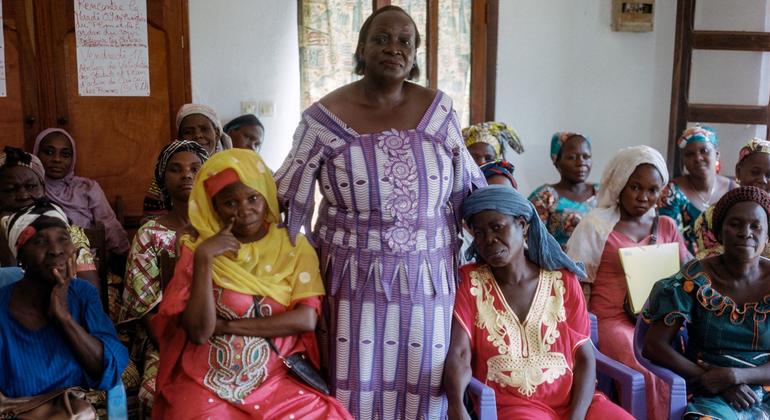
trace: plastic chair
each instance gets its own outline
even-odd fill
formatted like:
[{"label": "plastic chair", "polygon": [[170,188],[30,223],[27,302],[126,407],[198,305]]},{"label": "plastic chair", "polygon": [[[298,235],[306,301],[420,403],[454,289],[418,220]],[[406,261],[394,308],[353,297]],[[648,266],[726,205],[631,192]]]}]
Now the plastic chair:
[{"label": "plastic chair", "polygon": [[468,388],[468,392],[477,397],[479,402],[479,411],[478,416],[479,420],[497,420],[496,401],[494,390],[481,382],[477,379],[472,377]]},{"label": "plastic chair", "polygon": [[588,313],[591,324],[591,339],[595,354],[597,377],[597,389],[606,395],[610,395],[614,391],[613,382],[617,383],[620,390],[620,405],[628,412],[638,420],[646,420],[646,396],[644,376],[639,372],[603,354],[597,349],[598,341],[598,321],[594,314]]},{"label": "plastic chair", "polygon": [[[637,319],[634,336],[634,354],[640,364],[669,385],[670,389],[670,404],[669,419],[681,419],[684,413],[687,402],[686,382],[683,378],[672,371],[666,368],[656,365],[647,359],[642,355],[642,351],[646,334],[650,326],[643,321],[641,315]],[[647,309],[647,302],[643,307]]]},{"label": "plastic chair", "polygon": [[[610,358],[598,351],[596,347],[598,340],[597,320],[593,314],[589,314],[591,325],[591,339],[595,354],[598,385],[597,389],[608,395],[613,390],[613,381],[619,385],[620,391],[621,406],[637,419],[646,419],[646,400],[644,376],[640,373]],[[497,420],[495,395],[493,389],[485,385],[475,378],[472,378],[468,389],[470,393],[479,399],[479,420]]]},{"label": "plastic chair", "polygon": [[113,420],[128,420],[127,409],[127,400],[124,386],[121,380],[118,385],[107,391],[107,407],[108,419]]}]

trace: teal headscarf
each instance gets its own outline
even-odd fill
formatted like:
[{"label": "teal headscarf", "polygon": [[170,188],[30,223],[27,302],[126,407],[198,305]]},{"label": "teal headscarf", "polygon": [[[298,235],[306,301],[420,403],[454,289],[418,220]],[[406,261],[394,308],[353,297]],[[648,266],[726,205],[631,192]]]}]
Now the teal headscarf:
[{"label": "teal headscarf", "polygon": [[678,147],[683,149],[689,144],[697,142],[707,142],[712,144],[714,148],[718,147],[718,137],[715,130],[711,127],[697,125],[687,129],[683,132],[678,141]]},{"label": "teal headscarf", "polygon": [[[523,196],[514,189],[504,185],[491,185],[476,190],[467,197],[463,204],[463,218],[470,226],[470,219],[475,215],[486,210],[491,210],[506,215],[521,217],[530,225],[526,241],[528,250],[527,255],[530,260],[542,268],[549,270],[565,269],[575,274],[581,279],[586,277],[584,270],[566,255],[559,244],[551,235],[541,221],[533,205]],[[468,251],[468,257],[473,256],[476,252],[473,244]]]},{"label": "teal headscarf", "polygon": [[589,146],[591,145],[591,141],[589,137],[580,133],[574,132],[557,132],[552,135],[550,147],[550,155],[553,162],[555,163],[559,156],[562,147],[565,142],[569,139],[573,137],[579,137],[585,139]]}]

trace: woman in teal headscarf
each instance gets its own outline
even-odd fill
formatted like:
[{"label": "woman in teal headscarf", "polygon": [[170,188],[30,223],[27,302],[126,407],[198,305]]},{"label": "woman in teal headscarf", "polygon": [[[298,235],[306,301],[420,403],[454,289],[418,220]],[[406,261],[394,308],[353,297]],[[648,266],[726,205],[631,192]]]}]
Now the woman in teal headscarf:
[{"label": "woman in teal headscarf", "polygon": [[682,151],[682,159],[685,170],[685,175],[672,179],[661,194],[658,205],[660,214],[670,217],[675,220],[689,250],[694,256],[698,251],[694,228],[695,221],[702,212],[712,205],[728,191],[734,188],[734,184],[732,180],[719,174],[717,169],[719,156],[717,134],[713,129],[697,125],[685,130],[678,141],[678,146]]},{"label": "woman in teal headscarf", "polygon": [[579,133],[571,132],[557,132],[552,136],[550,151],[551,160],[560,174],[560,182],[553,184],[545,184],[537,188],[530,194],[529,199],[536,208],[540,218],[560,245],[564,247],[569,239],[575,227],[590,210],[596,207],[597,202],[596,198],[599,184],[587,182],[592,167],[591,142],[589,137]]}]

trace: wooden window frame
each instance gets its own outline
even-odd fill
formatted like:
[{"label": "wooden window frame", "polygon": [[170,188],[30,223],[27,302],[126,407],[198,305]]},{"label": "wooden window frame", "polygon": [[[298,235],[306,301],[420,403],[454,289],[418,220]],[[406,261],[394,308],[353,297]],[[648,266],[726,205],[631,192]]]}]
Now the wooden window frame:
[{"label": "wooden window frame", "polygon": [[[471,25],[471,71],[470,94],[470,124],[494,120],[496,99],[495,95],[496,85],[499,0],[472,0]],[[438,26],[439,0],[425,0],[427,4],[427,32],[424,37],[426,52],[426,71],[429,88],[437,88],[438,64]],[[372,0],[373,11],[391,4],[391,0]]]}]

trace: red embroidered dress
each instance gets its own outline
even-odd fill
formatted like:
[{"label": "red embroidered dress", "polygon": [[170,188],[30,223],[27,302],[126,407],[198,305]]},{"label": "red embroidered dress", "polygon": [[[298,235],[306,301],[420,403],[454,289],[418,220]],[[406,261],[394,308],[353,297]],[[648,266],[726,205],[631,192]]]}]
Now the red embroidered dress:
[{"label": "red embroidered dress", "polygon": [[[521,321],[510,307],[487,265],[467,264],[460,269],[461,280],[454,308],[454,316],[469,336],[471,343],[473,376],[494,389],[497,403],[498,418],[552,418],[556,419],[569,417],[575,351],[589,339],[590,325],[581,289],[574,274],[566,270],[552,271],[542,270],[536,292],[525,320]],[[586,418],[631,418],[629,414],[597,392],[593,399]]]}]

